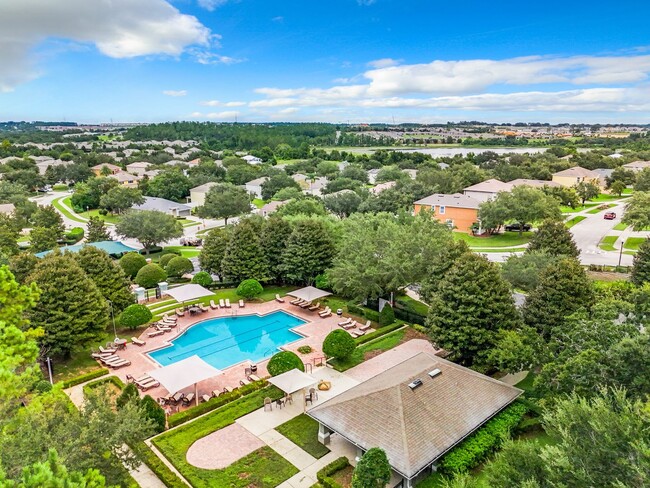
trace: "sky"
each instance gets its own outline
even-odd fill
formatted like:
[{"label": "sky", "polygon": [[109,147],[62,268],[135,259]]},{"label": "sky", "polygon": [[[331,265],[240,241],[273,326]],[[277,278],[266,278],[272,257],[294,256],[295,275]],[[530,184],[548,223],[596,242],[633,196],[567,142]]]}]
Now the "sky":
[{"label": "sky", "polygon": [[157,122],[183,120],[239,122],[308,121],[340,123],[481,121],[498,122],[650,123],[650,2],[635,0],[546,1],[540,2],[467,0],[463,2],[423,0],[0,0],[0,120],[62,120],[82,122]]}]

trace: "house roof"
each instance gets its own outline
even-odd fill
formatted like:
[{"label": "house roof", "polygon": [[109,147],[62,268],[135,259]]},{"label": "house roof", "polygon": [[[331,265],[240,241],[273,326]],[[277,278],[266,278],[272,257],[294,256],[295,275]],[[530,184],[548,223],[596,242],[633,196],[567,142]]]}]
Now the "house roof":
[{"label": "house roof", "polygon": [[190,192],[200,192],[198,193],[204,192],[204,193],[209,191],[213,186],[217,185],[217,183],[215,182],[209,182],[204,184],[203,184],[191,189]]},{"label": "house roof", "polygon": [[[60,248],[61,251],[78,252],[85,246],[92,246],[104,251],[111,255],[120,255],[127,252],[135,251],[137,250],[118,241],[98,241],[100,242],[87,243],[63,247]],[[36,257],[41,258],[53,251],[49,250],[34,254]]]},{"label": "house roof", "polygon": [[395,186],[397,182],[393,181],[388,181],[390,182],[386,182],[378,184],[370,189],[369,191],[374,194],[378,194],[387,189],[389,189]]},{"label": "house roof", "polygon": [[585,168],[579,166],[575,166],[562,171],[557,172],[553,174],[553,176],[564,177],[570,177],[593,178],[595,179],[599,177],[598,173]]},{"label": "house roof", "polygon": [[443,206],[453,208],[463,208],[478,209],[480,204],[479,201],[469,196],[458,193],[453,194],[434,194],[426,197],[415,202],[415,204],[431,206]]},{"label": "house roof", "polygon": [[0,214],[10,214],[14,212],[15,210],[15,205],[11,203],[8,203],[4,204],[0,204]]},{"label": "house roof", "polygon": [[122,169],[122,168],[116,165],[109,163],[102,163],[94,166],[90,169],[95,169],[100,170],[105,167],[107,167],[111,170],[114,171],[118,171]]},{"label": "house roof", "polygon": [[637,160],[639,161],[634,161],[623,165],[624,168],[631,169],[642,169],[650,167],[650,161],[645,161]]},{"label": "house roof", "polygon": [[280,207],[288,203],[288,199],[283,201],[272,201],[264,205],[258,209],[258,214],[263,216],[268,215],[276,211]]},{"label": "house roof", "polygon": [[144,203],[140,205],[134,205],[132,208],[136,210],[152,210],[161,211],[166,213],[173,209],[182,210],[191,210],[190,206],[185,204],[179,203],[161,198],[155,197],[144,197],[145,199]]},{"label": "house roof", "polygon": [[546,180],[526,179],[516,179],[506,183],[513,187],[520,186],[528,186],[536,188],[541,188],[545,186],[552,187],[560,187],[561,185],[556,182]]},{"label": "house roof", "polygon": [[497,193],[501,191],[509,191],[513,188],[509,183],[505,183],[497,179],[489,179],[480,183],[464,188],[464,191],[469,191],[491,193]]},{"label": "house roof", "polygon": [[143,161],[139,161],[141,162],[135,162],[131,163],[126,166],[128,168],[146,168],[152,165],[151,164],[151,163]]},{"label": "house roof", "polygon": [[141,179],[139,176],[123,171],[119,171],[116,173],[108,176],[108,177],[116,179],[120,182],[131,181],[137,181]]},{"label": "house roof", "polygon": [[267,181],[268,179],[268,177],[264,176],[266,177],[260,177],[245,183],[246,186],[251,185],[255,186],[260,185]]},{"label": "house roof", "polygon": [[[441,358],[424,353],[420,353],[311,409],[307,414],[363,449],[379,447],[385,451],[392,467],[407,478],[412,478],[521,395],[521,390]],[[423,383],[413,389],[408,385],[418,378]],[[436,369],[440,372],[433,377],[428,374]]]}]

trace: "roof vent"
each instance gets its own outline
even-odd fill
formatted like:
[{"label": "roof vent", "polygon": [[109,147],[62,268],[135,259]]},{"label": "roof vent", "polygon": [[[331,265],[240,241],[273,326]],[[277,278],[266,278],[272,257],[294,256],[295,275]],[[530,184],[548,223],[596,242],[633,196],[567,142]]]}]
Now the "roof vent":
[{"label": "roof vent", "polygon": [[431,378],[435,378],[437,376],[441,374],[441,370],[437,368],[428,373],[428,374]]},{"label": "roof vent", "polygon": [[408,384],[409,388],[412,390],[414,390],[423,384],[422,380],[420,379],[415,379],[415,380]]}]

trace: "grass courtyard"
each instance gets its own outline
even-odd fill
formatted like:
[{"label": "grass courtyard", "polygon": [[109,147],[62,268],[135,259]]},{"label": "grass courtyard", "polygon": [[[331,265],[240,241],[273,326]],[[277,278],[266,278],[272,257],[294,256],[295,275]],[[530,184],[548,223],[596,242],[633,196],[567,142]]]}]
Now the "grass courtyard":
[{"label": "grass courtyard", "polygon": [[605,236],[601,241],[599,245],[599,248],[606,251],[614,251],[618,250],[614,245],[618,239],[619,237],[620,236],[615,236],[611,235],[613,236]]},{"label": "grass courtyard", "polygon": [[646,238],[642,237],[631,237],[626,240],[624,244],[624,248],[630,250],[634,251],[638,251],[640,246],[645,240],[646,242]]},{"label": "grass courtyard", "polygon": [[328,448],[318,441],[318,422],[305,414],[302,414],[279,426],[275,429],[312,456],[318,459],[330,452]]},{"label": "grass courtyard", "polygon": [[481,237],[459,232],[454,232],[453,234],[455,239],[465,241],[471,248],[508,247],[512,247],[521,246],[528,243],[533,234],[532,232],[523,232],[521,237],[518,232],[506,232],[486,237]]}]

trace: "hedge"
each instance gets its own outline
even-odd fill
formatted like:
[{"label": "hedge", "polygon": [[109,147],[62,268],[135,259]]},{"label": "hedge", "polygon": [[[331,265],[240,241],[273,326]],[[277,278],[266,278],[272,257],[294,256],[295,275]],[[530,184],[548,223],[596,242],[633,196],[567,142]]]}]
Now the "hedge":
[{"label": "hedge", "polygon": [[325,488],[344,488],[340,484],[335,481],[331,476],[336,473],[344,469],[350,465],[348,458],[344,456],[339,458],[327,465],[317,472],[317,479],[321,484]]},{"label": "hedge", "polygon": [[141,461],[152,470],[159,480],[168,488],[187,488],[187,486],[161,459],[143,442],[141,442],[130,446],[131,448],[138,458]]},{"label": "hedge", "polygon": [[293,369],[297,369],[303,372],[305,371],[304,364],[297,354],[291,351],[282,351],[273,355],[267,364],[267,370],[271,376],[276,376]]},{"label": "hedge", "polygon": [[393,310],[396,317],[403,320],[422,325],[424,325],[427,317],[420,314],[412,310],[407,308],[403,308],[402,304],[397,303]]},{"label": "hedge", "polygon": [[382,336],[407,325],[400,322],[396,322],[388,326],[384,327],[355,339],[357,345],[360,345]]},{"label": "hedge", "polygon": [[445,475],[453,475],[466,472],[477,466],[499,447],[517,426],[528,411],[528,407],[519,402],[515,402],[485,424],[469,437],[444,455],[438,466],[438,472]]},{"label": "hedge", "polygon": [[66,380],[62,382],[63,388],[66,389],[105,375],[109,373],[109,369],[103,368],[102,369],[94,370],[88,373]]},{"label": "hedge", "polygon": [[367,318],[373,322],[378,323],[379,321],[379,312],[374,310],[362,307],[358,305],[353,302],[347,302],[346,306],[349,314],[351,314]]},{"label": "hedge", "polygon": [[88,391],[97,387],[103,384],[112,383],[120,389],[124,389],[126,385],[123,382],[120,378],[114,375],[109,376],[86,384],[83,388],[84,394],[87,394]]},{"label": "hedge", "polygon": [[239,398],[254,391],[259,390],[267,386],[267,381],[263,379],[247,385],[243,386],[230,393],[223,394],[218,397],[212,398],[208,401],[183,411],[170,415],[167,419],[169,428],[175,427],[204,414],[218,408]]}]

